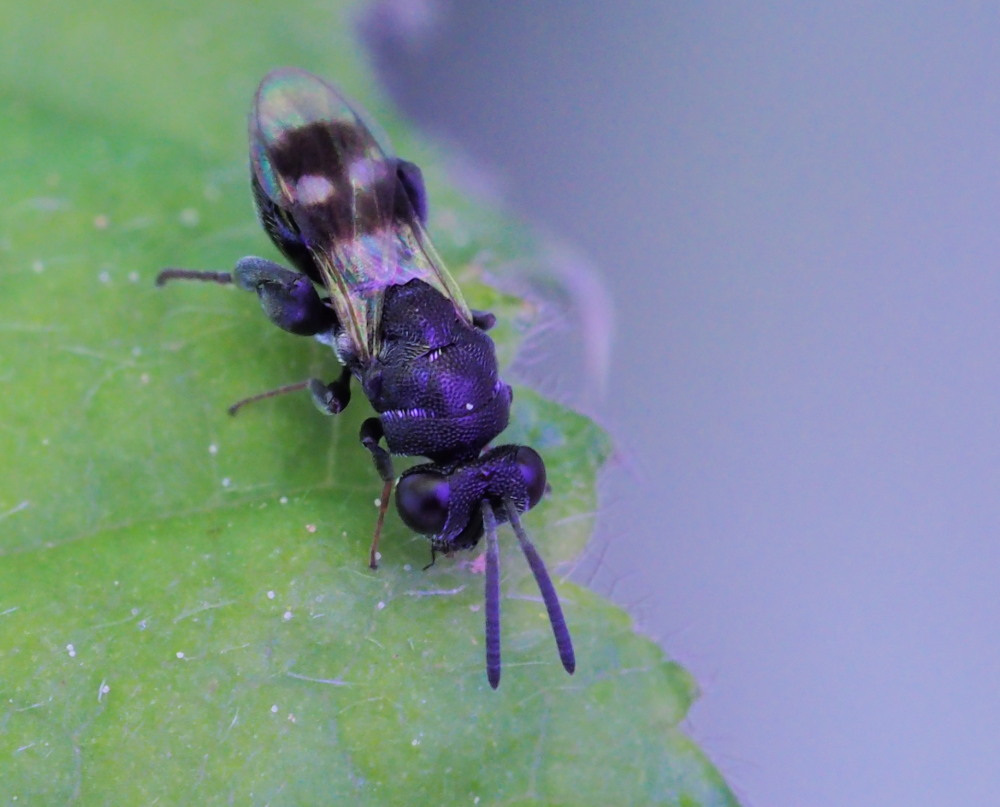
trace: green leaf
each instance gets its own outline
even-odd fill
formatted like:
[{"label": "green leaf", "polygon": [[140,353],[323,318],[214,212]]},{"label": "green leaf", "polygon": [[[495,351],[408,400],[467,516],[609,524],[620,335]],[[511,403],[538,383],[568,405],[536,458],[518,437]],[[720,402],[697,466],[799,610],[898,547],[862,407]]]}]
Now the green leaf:
[{"label": "green leaf", "polygon": [[[445,187],[438,152],[401,128],[368,77],[351,32],[351,8],[302,1],[262,8],[238,2],[27,4],[5,8],[5,47],[0,54],[4,197],[0,215],[0,577],[0,791],[5,803],[162,804],[595,804],[729,805],[736,801],[713,768],[678,728],[697,692],[692,679],[654,644],[634,634],[626,614],[591,593],[557,578],[577,647],[578,672],[570,679],[558,664],[549,626],[515,542],[504,533],[504,677],[499,691],[490,691],[484,674],[482,580],[466,558],[444,559],[424,573],[429,547],[389,515],[378,572],[365,566],[379,483],[356,434],[368,407],[358,394],[347,413],[325,420],[302,394],[261,402],[230,419],[225,406],[248,394],[314,375],[333,378],[336,364],[328,349],[268,326],[252,296],[229,288],[178,284],[154,290],[155,272],[167,264],[224,271],[247,253],[274,255],[254,221],[247,188],[245,117],[255,84],[269,68],[290,62],[335,79],[385,123],[401,152],[422,163],[430,186],[435,239],[476,306],[499,312],[499,350],[509,357],[527,311],[520,304],[476,283],[471,257],[483,249],[494,263],[538,258],[526,231]],[[525,519],[551,569],[564,571],[586,542],[595,505],[595,478],[610,444],[593,423],[521,389],[506,438],[535,445],[546,458],[554,492]]]}]

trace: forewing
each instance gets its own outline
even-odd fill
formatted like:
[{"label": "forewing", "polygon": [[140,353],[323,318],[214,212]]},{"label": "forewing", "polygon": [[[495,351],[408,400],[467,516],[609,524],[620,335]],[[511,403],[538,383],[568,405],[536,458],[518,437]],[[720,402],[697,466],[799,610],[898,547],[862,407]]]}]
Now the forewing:
[{"label": "forewing", "polygon": [[311,252],[342,326],[358,358],[365,361],[376,354],[382,298],[386,288],[419,278],[452,300],[461,316],[471,322],[471,316],[458,288],[434,250],[415,213],[397,171],[398,163],[361,113],[336,90],[309,72],[283,67],[268,74],[260,84],[250,118],[250,148],[253,170],[261,188]]}]

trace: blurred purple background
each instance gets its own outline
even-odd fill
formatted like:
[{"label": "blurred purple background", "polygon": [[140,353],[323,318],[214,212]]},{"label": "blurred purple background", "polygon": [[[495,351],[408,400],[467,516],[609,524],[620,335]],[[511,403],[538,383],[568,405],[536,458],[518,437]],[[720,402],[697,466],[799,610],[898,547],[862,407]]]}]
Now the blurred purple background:
[{"label": "blurred purple background", "polygon": [[686,4],[651,0],[547,3],[395,0],[399,38],[383,30],[380,66],[400,104],[429,130],[449,137],[505,178],[508,202],[589,255],[606,277],[619,315],[608,417],[631,459],[631,471],[611,478],[600,523],[594,586],[629,608],[643,627],[695,673],[705,692],[688,725],[747,805],[879,805],[1000,804],[1000,113],[1000,8],[986,3],[856,4]]}]

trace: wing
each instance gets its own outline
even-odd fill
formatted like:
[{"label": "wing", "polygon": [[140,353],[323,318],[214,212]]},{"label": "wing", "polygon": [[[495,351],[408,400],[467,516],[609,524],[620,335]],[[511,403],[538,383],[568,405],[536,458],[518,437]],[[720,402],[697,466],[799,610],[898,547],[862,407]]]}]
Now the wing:
[{"label": "wing", "polygon": [[280,68],[265,76],[257,91],[249,125],[251,166],[261,188],[287,224],[305,244],[317,266],[336,313],[358,358],[365,362],[377,354],[381,303],[386,288],[416,279],[424,280],[453,302],[459,315],[471,323],[471,315],[458,287],[436,253],[407,194],[398,163],[357,107],[351,105],[338,91],[314,75],[296,68]]}]

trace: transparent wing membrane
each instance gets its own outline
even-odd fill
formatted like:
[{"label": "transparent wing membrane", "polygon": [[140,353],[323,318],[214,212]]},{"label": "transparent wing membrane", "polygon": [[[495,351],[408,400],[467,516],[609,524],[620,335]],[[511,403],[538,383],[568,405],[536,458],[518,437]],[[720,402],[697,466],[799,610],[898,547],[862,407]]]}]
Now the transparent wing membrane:
[{"label": "transparent wing membrane", "polygon": [[451,300],[461,316],[471,323],[471,315],[460,292],[430,242],[409,197],[397,161],[383,138],[375,136],[372,124],[333,87],[312,74],[293,68],[282,68],[267,75],[259,86],[250,120],[250,154],[254,174],[263,191],[311,253],[337,315],[359,359],[366,360],[377,354],[382,298],[386,288],[420,278]]}]

